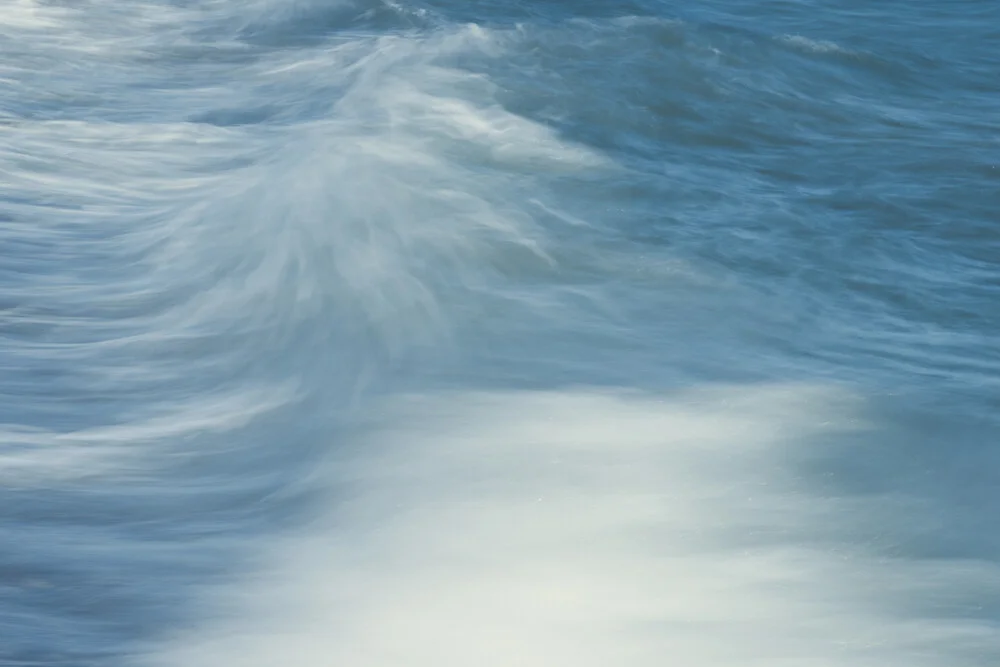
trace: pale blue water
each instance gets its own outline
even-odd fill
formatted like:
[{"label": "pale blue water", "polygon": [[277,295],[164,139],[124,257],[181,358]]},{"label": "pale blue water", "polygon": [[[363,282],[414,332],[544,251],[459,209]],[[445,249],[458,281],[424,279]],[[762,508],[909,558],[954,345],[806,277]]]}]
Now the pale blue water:
[{"label": "pale blue water", "polygon": [[82,2],[3,0],[0,28],[0,665],[349,665],[359,667],[603,665],[984,667],[1000,660],[1000,8],[988,0],[952,2],[498,2],[331,0]]}]

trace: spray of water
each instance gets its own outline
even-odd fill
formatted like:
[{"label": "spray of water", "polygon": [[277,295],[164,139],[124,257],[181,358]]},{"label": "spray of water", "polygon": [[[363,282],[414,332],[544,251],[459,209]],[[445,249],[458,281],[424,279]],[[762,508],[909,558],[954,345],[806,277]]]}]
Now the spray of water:
[{"label": "spray of water", "polygon": [[322,484],[339,492],[329,500],[329,514],[268,553],[259,571],[218,594],[208,620],[141,664],[160,667],[288,664],[313,666],[606,665],[804,665],[822,667],[965,664],[988,651],[996,631],[974,621],[942,617],[941,609],[995,579],[996,569],[967,563],[932,563],[884,557],[841,541],[860,507],[809,493],[792,463],[816,437],[861,428],[848,395],[814,387],[716,388],[670,396],[576,390],[410,398],[380,412],[356,455],[337,461],[320,475]]}]

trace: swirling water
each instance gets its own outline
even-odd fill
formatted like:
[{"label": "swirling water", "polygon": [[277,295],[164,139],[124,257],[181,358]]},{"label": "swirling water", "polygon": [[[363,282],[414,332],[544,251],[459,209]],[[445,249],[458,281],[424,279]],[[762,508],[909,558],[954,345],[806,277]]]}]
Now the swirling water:
[{"label": "swirling water", "polygon": [[1000,657],[1000,340],[1000,51],[1000,6],[986,0],[941,3],[712,0],[704,3],[414,0],[3,1],[0,34],[0,663],[5,666],[454,665],[949,667],[995,665]]}]

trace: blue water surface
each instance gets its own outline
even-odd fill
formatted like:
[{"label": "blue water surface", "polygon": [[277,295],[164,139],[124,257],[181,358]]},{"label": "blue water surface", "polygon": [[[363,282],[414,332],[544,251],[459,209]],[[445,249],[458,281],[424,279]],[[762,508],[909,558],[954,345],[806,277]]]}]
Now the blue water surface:
[{"label": "blue water surface", "polygon": [[[181,658],[165,648],[189,631],[212,634],[221,614],[205,600],[222,586],[251,586],[259,556],[295,531],[319,536],[316,520],[365,492],[325,472],[365,450],[359,432],[389,421],[377,407],[402,395],[567,392],[583,387],[666,396],[723,384],[754,400],[771,386],[820,387],[851,395],[850,430],[795,440],[779,458],[809,496],[849,507],[821,541],[824,555],[860,551],[904,574],[891,585],[834,574],[816,584],[824,604],[851,586],[897,605],[889,624],[876,602],[845,602],[843,617],[870,619],[873,634],[842,655],[837,624],[779,655],[761,644],[740,662],[683,652],[690,665],[746,664],[987,666],[1000,659],[1000,519],[994,509],[1000,498],[1000,4],[984,0],[943,3],[777,1],[629,2],[311,0],[76,2],[21,0],[0,10],[0,665],[212,664],[367,665],[468,664],[433,661],[396,635],[383,637],[403,661],[340,650],[363,633],[339,629],[328,652],[208,650]],[[825,527],[805,520],[767,540],[788,551]],[[790,606],[760,631],[780,636],[810,613]],[[570,664],[567,655],[525,646],[525,665]],[[753,542],[761,535],[719,519],[705,524]],[[903,627],[935,638],[930,647],[912,648]],[[699,598],[726,608],[726,592],[708,587]],[[725,624],[694,631],[723,638],[740,634]],[[496,475],[515,485],[531,476],[520,468]],[[645,653],[624,653],[621,664],[652,665]],[[309,646],[321,630],[307,630],[290,645]],[[484,434],[517,417],[475,425]],[[711,414],[726,415],[731,403],[719,398]],[[801,417],[818,428],[835,417]],[[667,604],[651,595],[644,610]]]}]

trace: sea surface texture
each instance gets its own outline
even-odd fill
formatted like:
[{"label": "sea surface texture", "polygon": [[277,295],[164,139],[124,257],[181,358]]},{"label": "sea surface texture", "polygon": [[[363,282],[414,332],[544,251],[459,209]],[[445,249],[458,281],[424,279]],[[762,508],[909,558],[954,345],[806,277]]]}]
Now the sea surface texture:
[{"label": "sea surface texture", "polygon": [[0,0],[0,666],[21,667],[997,667],[1000,654],[1000,7],[998,1],[712,0],[685,3],[649,0]]}]

